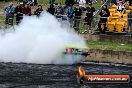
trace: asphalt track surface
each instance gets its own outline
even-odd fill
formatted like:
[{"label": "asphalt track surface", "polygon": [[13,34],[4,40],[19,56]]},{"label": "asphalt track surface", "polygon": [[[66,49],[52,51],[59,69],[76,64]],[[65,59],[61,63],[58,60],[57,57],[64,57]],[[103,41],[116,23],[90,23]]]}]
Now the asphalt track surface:
[{"label": "asphalt track surface", "polygon": [[[81,85],[77,83],[76,74],[77,68],[80,64],[68,65],[56,65],[50,64],[52,65],[36,64],[17,63],[5,63],[1,62],[0,65],[0,88],[132,88],[132,79],[129,84],[89,84]],[[86,71],[88,75],[89,74],[127,74],[131,76],[132,76],[132,65],[128,65],[108,64],[103,64],[91,63],[83,62],[85,63],[81,63],[81,64]]]}]

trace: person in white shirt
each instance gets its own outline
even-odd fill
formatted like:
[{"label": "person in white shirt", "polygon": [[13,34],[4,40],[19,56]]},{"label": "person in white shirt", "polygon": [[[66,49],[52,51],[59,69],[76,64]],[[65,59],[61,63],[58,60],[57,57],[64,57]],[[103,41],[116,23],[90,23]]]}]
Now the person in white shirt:
[{"label": "person in white shirt", "polygon": [[83,10],[85,7],[86,9],[86,0],[79,0],[79,7]]},{"label": "person in white shirt", "polygon": [[125,7],[122,2],[119,2],[118,11],[122,13],[125,8]]}]

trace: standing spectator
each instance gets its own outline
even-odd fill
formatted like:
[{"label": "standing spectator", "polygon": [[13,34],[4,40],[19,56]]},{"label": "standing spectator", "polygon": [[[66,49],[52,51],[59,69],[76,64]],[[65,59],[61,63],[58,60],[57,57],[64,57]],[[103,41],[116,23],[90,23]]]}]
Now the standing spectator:
[{"label": "standing spectator", "polygon": [[119,1],[119,5],[117,10],[121,13],[124,11],[125,7],[123,4],[122,0],[120,3]]},{"label": "standing spectator", "polygon": [[27,3],[23,9],[23,14],[29,16],[31,16],[31,9],[29,5]]},{"label": "standing spectator", "polygon": [[18,3],[15,9],[16,17],[16,24],[19,24],[23,17],[23,9],[21,5],[19,4],[21,3]]},{"label": "standing spectator", "polygon": [[48,12],[53,15],[55,14],[55,9],[53,4],[51,4],[47,11]]},{"label": "standing spectator", "polygon": [[108,9],[107,5],[105,5],[101,8],[105,11],[106,11],[107,15],[108,18],[110,15],[109,9]]},{"label": "standing spectator", "polygon": [[74,26],[79,32],[80,21],[82,13],[82,11],[78,5],[77,6],[74,11],[74,16],[75,14],[74,19],[75,17],[74,22]]},{"label": "standing spectator", "polygon": [[107,6],[108,5],[104,5],[102,8],[106,11],[107,15],[110,16],[110,12]]},{"label": "standing spectator", "polygon": [[66,0],[64,1],[65,3],[64,9],[66,13],[68,7],[71,6],[73,6],[75,4],[74,0]]},{"label": "standing spectator", "polygon": [[39,17],[43,10],[42,6],[40,5],[37,6],[39,7],[35,10],[34,15],[37,15]]},{"label": "standing spectator", "polygon": [[6,25],[11,25],[12,27],[13,23],[14,17],[15,8],[11,2],[10,5],[4,8],[5,14],[6,14],[6,18],[5,21]]},{"label": "standing spectator", "polygon": [[93,7],[92,6],[92,2],[91,4],[90,2],[89,7],[87,7],[86,15],[85,20],[86,23],[89,27],[89,33],[91,33],[91,29],[93,17],[93,13],[95,12],[95,8]]},{"label": "standing spectator", "polygon": [[82,10],[84,10],[86,4],[86,0],[79,0],[79,5]]},{"label": "standing spectator", "polygon": [[129,4],[125,3],[124,8],[125,6],[125,10],[129,10]]},{"label": "standing spectator", "polygon": [[107,28],[106,26],[107,18],[108,16],[109,18],[110,14],[109,10],[108,10],[106,5],[104,6],[103,7],[100,13],[99,14],[101,18],[100,19],[98,26],[99,30],[101,33],[105,33],[105,32]]},{"label": "standing spectator", "polygon": [[128,14],[128,27],[130,31],[131,36],[132,34],[132,8],[131,10]]},{"label": "standing spectator", "polygon": [[[23,10],[24,10],[25,6],[26,5],[22,2],[21,4],[20,2],[20,5],[22,9]],[[24,12],[25,11],[23,11],[23,12]]]},{"label": "standing spectator", "polygon": [[69,6],[66,13],[70,23],[71,27],[73,26],[73,18],[74,10],[72,6],[73,5]]},{"label": "standing spectator", "polygon": [[62,4],[58,4],[57,8],[55,10],[55,14],[58,20],[60,21],[62,17],[64,10],[63,12],[63,7],[60,5]]}]

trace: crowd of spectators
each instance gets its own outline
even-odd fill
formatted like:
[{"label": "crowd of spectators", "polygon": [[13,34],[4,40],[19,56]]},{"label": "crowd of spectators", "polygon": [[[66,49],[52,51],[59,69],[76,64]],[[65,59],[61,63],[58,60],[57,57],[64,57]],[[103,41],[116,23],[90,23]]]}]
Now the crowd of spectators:
[{"label": "crowd of spectators", "polygon": [[14,17],[15,15],[16,17],[16,24],[19,24],[23,17],[23,15],[31,16],[31,9],[29,5],[27,4],[19,3],[18,2],[16,6],[13,5],[13,3],[10,3],[10,5],[5,7],[4,10],[6,16],[4,17],[6,17],[5,20],[6,25],[13,25]]},{"label": "crowd of spectators", "polygon": [[[95,12],[96,12],[95,8],[91,5],[94,3],[99,2],[96,0],[65,0],[65,5],[60,4],[62,3],[55,4],[55,0],[49,0],[50,6],[46,9],[45,10],[56,17],[59,20],[57,21],[61,21],[61,22],[65,20],[69,22],[71,27],[75,27],[74,28],[78,33],[79,31],[80,26],[80,22],[83,18],[84,20],[84,29],[87,33],[91,33],[93,17]],[[4,8],[4,9],[6,16],[5,23],[8,25],[13,25],[14,16],[16,16],[16,24],[19,24],[23,18],[24,15],[28,16],[35,15],[39,17],[42,11],[43,11],[43,7],[40,5],[38,5],[38,7],[34,12],[30,10],[32,5],[28,3],[19,3],[19,1],[15,7],[12,3],[8,6]],[[105,33],[105,32],[107,29],[107,19],[110,15],[109,8],[108,10],[107,5],[103,5],[101,10],[99,14],[100,18],[99,22],[98,23],[98,28],[101,33]],[[122,13],[125,12],[125,11],[130,4],[131,6],[131,0],[128,5],[123,4],[128,0],[124,1],[126,0],[119,1],[121,0],[119,0],[115,2],[115,0],[111,0],[111,3],[117,5],[118,7],[118,11]],[[132,29],[132,20],[130,19],[128,19],[128,28]],[[130,11],[130,13],[128,15],[129,18],[132,18],[132,11]],[[88,3],[88,6],[86,6],[86,3]],[[102,30],[102,24],[104,25]],[[101,1],[106,1],[104,0],[103,0]]]},{"label": "crowd of spectators", "polygon": [[[90,3],[90,0],[89,1],[89,5],[90,6],[86,7],[86,2],[85,0],[80,0],[78,1],[72,2],[73,0],[70,1],[66,0],[65,3],[66,1],[65,5],[61,5],[61,3],[55,4],[50,4],[50,6],[46,9],[45,10],[56,17],[59,21],[63,21],[65,20],[69,22],[71,27],[73,27],[79,32],[80,21],[82,17],[83,12],[84,13],[86,14],[84,14],[85,18],[83,17],[85,20],[85,25],[89,25],[89,29],[91,29],[91,25],[93,17],[94,11],[95,13],[95,9],[96,8],[92,7],[92,3]],[[42,11],[43,11],[43,7],[40,5],[38,5],[38,8],[33,12],[31,8],[31,4],[25,3],[27,4],[18,2],[16,6],[11,3],[10,4],[10,5],[5,7],[4,10],[6,19],[5,21],[6,25],[11,25],[12,27],[14,20],[14,16],[16,19],[16,21],[15,21],[17,25],[20,23],[23,18],[24,15],[29,16],[33,15],[37,15],[39,17]],[[84,1],[83,5],[82,3]],[[73,4],[77,3],[76,4],[76,5]]]},{"label": "crowd of spectators", "polygon": [[129,2],[129,5],[132,5],[132,0],[110,0],[111,4],[112,4],[118,5],[119,3],[120,2],[124,2],[122,3]]},{"label": "crowd of spectators", "polygon": [[[93,8],[91,1],[90,3],[91,0],[89,0],[89,1],[88,5],[89,4],[86,8],[86,1],[84,0],[79,0],[75,2],[72,1],[74,0],[72,0],[68,2],[68,0],[64,1],[66,2],[65,4],[67,5],[63,6],[61,4],[57,4],[59,5],[55,8],[53,4],[51,4],[47,11],[53,15],[54,15],[60,20],[58,21],[68,20],[68,23],[69,21],[71,27],[75,27],[73,28],[78,32],[79,32],[80,22],[83,18],[85,22],[84,21],[84,25],[88,25],[87,29],[86,27],[85,30],[86,32],[90,32],[91,28],[92,21],[95,10],[94,6]],[[76,4],[76,5],[73,4],[77,3]]]},{"label": "crowd of spectators", "polygon": [[[130,32],[132,35],[132,9],[129,8],[129,6],[132,6],[132,0],[111,0],[111,6],[114,5],[118,7],[117,10],[121,15],[122,13],[122,15],[126,13],[127,10],[131,10],[128,14],[128,18],[127,16],[128,20],[128,26],[127,24],[128,28],[127,27],[128,31],[130,28]],[[108,9],[106,5],[104,5],[101,10],[99,14],[100,15],[100,19],[98,25],[99,30],[101,33],[105,33],[105,32],[107,29],[107,20],[109,19],[107,19],[110,15],[109,9]],[[103,24],[103,29],[102,27]],[[124,19],[126,19],[125,17]]]}]

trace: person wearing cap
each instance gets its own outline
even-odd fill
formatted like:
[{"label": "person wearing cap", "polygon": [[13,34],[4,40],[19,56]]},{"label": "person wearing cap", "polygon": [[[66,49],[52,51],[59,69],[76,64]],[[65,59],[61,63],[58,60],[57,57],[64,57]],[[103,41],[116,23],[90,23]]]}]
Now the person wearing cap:
[{"label": "person wearing cap", "polygon": [[13,3],[10,3],[10,5],[4,8],[5,14],[6,15],[5,22],[6,25],[11,25],[12,27],[13,23],[14,15],[15,10],[15,6],[13,6]]}]

